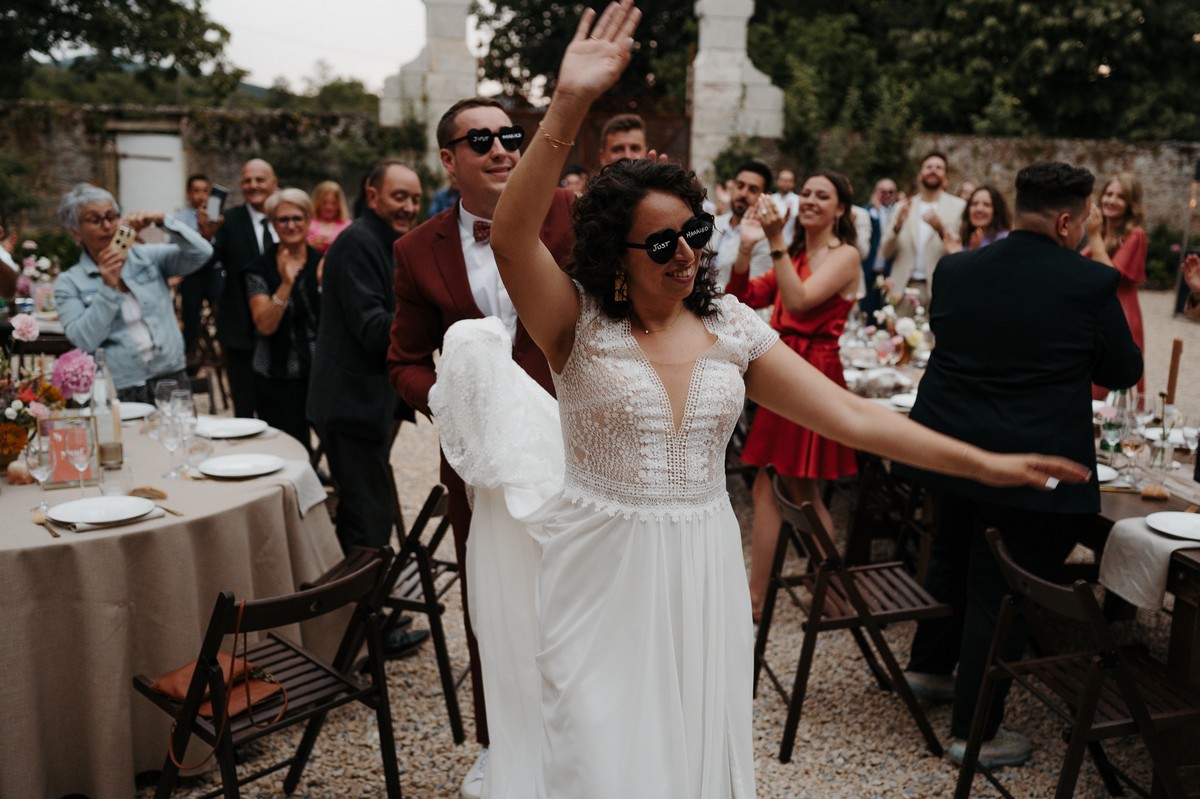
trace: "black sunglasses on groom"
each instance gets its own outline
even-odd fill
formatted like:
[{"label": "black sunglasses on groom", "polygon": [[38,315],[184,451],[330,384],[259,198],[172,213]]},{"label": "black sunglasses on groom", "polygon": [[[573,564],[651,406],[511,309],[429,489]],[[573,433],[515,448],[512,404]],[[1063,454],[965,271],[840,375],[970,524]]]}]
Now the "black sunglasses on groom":
[{"label": "black sunglasses on groom", "polygon": [[454,139],[447,142],[447,147],[452,147],[457,144],[465,141],[472,150],[480,154],[486,154],[492,149],[493,141],[498,137],[504,149],[511,152],[519,149],[524,140],[525,134],[523,127],[519,125],[501,127],[498,131],[483,129],[471,129],[463,136]]},{"label": "black sunglasses on groom", "polygon": [[669,228],[650,234],[642,244],[625,241],[624,248],[646,250],[649,258],[659,264],[667,264],[677,251],[679,239],[683,239],[691,249],[698,250],[704,247],[711,237],[714,227],[714,216],[707,214],[701,214],[692,217],[683,223],[681,230],[677,231]]}]

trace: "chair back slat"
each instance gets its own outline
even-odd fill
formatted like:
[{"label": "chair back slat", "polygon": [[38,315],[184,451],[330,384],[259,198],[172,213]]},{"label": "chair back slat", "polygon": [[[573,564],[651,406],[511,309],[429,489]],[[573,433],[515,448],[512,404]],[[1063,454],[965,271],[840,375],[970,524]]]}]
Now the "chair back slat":
[{"label": "chair back slat", "polygon": [[785,524],[796,532],[807,555],[815,563],[837,557],[837,550],[824,526],[809,502],[799,507],[788,497],[781,477],[773,465],[767,465],[766,470],[771,481],[772,489]]},{"label": "chair back slat", "polygon": [[1001,536],[1000,532],[994,528],[989,528],[985,534],[988,542],[995,556],[1001,571],[1012,590],[1036,604],[1055,614],[1077,621],[1087,623],[1091,622],[1088,615],[1081,605],[1073,587],[1059,585],[1040,578],[1025,570],[1014,561]]},{"label": "chair back slat", "polygon": [[434,486],[431,490],[405,538],[398,560],[404,562],[408,560],[410,554],[422,545],[421,538],[431,519],[439,516],[443,518],[445,526],[449,524],[448,520],[445,516],[446,508],[446,489],[439,484]]},{"label": "chair back slat", "polygon": [[[246,601],[240,628],[242,632],[254,632],[299,624],[352,603],[369,601],[392,559],[390,547],[376,550],[376,557],[368,561],[355,571],[330,582],[289,595]],[[223,635],[232,634],[237,624],[238,609],[236,603],[226,611],[218,624]]]}]

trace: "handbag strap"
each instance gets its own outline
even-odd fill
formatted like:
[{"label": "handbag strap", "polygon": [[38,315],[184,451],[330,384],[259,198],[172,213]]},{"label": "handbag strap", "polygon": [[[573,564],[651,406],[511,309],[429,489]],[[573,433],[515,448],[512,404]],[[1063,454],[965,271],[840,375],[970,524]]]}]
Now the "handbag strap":
[{"label": "handbag strap", "polygon": [[[234,632],[234,649],[231,659],[231,665],[228,673],[225,677],[225,702],[220,711],[220,721],[213,747],[203,759],[193,764],[183,764],[174,752],[173,741],[178,719],[172,725],[168,740],[168,754],[172,763],[181,770],[193,770],[205,765],[214,755],[226,730],[233,683],[233,676],[236,671],[238,635],[241,631],[242,621],[246,600],[242,599],[239,603]],[[243,647],[243,669],[246,661],[245,647]],[[246,633],[242,633],[243,641]]]}]

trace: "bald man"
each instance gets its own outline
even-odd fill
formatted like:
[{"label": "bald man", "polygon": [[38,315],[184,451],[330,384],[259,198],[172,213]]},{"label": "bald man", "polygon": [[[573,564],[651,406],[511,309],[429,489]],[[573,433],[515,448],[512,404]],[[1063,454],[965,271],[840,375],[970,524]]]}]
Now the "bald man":
[{"label": "bald man", "polygon": [[278,181],[272,166],[264,160],[256,158],[245,162],[239,182],[245,204],[228,209],[222,217],[213,242],[214,260],[223,266],[225,278],[217,315],[217,336],[225,358],[235,417],[253,417],[255,409],[253,357],[255,333],[245,292],[243,270],[248,264],[275,244],[277,236],[263,209],[264,203],[278,188]]}]

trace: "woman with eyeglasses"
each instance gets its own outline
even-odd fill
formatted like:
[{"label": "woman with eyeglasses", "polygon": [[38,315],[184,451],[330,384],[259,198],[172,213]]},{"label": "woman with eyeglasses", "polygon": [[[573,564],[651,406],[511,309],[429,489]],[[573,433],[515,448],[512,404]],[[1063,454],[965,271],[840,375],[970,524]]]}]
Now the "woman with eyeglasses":
[{"label": "woman with eyeglasses", "polygon": [[587,9],[563,59],[551,104],[499,200],[490,237],[504,285],[527,331],[547,358],[557,391],[557,404],[507,356],[511,340],[498,319],[460,321],[447,332],[431,401],[447,459],[475,490],[474,521],[468,545],[471,614],[484,664],[491,743],[485,796],[751,798],[755,792],[752,734],[752,624],[738,525],[725,490],[724,451],[746,397],[825,436],[923,466],[1001,485],[1045,485],[1048,476],[1081,483],[1087,470],[1057,457],[991,454],[937,434],[841,389],[787,347],[751,308],[714,287],[702,255],[713,221],[702,211],[703,191],[694,174],[674,164],[626,159],[600,170],[576,204],[574,261],[561,270],[538,236],[570,149],[593,101],[613,85],[626,66],[640,13],[628,0],[597,13]]},{"label": "woman with eyeglasses", "polygon": [[317,270],[322,255],[307,242],[313,205],[307,193],[297,188],[286,188],[275,193],[264,202],[264,211],[278,234],[279,242],[246,267],[244,277],[251,314],[257,333],[254,354],[256,412],[259,418],[294,437],[311,450],[309,428],[305,410],[311,366],[317,338],[320,299]]},{"label": "woman with eyeglasses", "polygon": [[[796,235],[788,251],[783,236],[784,221],[773,203],[760,200],[755,214],[747,215],[747,237],[768,239],[774,270],[751,280],[748,268],[733,273],[726,291],[754,308],[773,307],[770,323],[782,341],[837,386],[845,388],[838,342],[855,303],[861,268],[856,243],[856,229],[850,214],[852,199],[849,183],[841,173],[820,170],[805,179],[800,192],[797,224],[804,235]],[[758,408],[741,455],[744,462],[760,467],[752,490],[754,510],[751,553],[750,596],[755,620],[761,610],[782,518],[765,467],[772,463],[783,477],[793,501],[811,503],[827,529],[833,532],[833,520],[821,494],[821,482],[857,473],[855,450],[795,423],[767,408]]]},{"label": "woman with eyeglasses", "polygon": [[[185,380],[185,348],[167,281],[169,277],[187,275],[200,269],[212,255],[211,245],[188,225],[158,211],[136,211],[121,217],[117,203],[108,191],[87,183],[78,183],[63,196],[58,209],[60,220],[81,248],[80,261],[60,274],[53,289],[58,316],[72,345],[90,353],[101,347],[121,401],[153,402],[154,389],[159,379]],[[160,225],[170,238],[169,244],[112,245],[119,227],[127,226],[137,233],[151,225]]]}]

